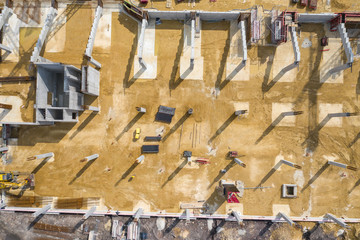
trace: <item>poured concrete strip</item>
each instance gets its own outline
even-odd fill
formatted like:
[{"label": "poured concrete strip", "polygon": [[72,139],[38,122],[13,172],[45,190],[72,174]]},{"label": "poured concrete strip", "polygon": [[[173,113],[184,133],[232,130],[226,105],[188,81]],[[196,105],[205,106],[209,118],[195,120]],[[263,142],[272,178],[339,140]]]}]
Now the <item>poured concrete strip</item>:
[{"label": "poured concrete strip", "polygon": [[295,59],[294,63],[297,64],[299,64],[300,60],[300,55],[301,57],[300,53],[298,41],[296,32],[295,27],[290,27],[290,31],[292,42],[293,49],[294,53]]},{"label": "poured concrete strip", "polygon": [[195,51],[195,19],[192,19],[191,22],[191,46],[190,63],[190,68],[193,69],[194,67]]},{"label": "poured concrete strip", "polygon": [[[194,21],[190,21],[190,24],[185,22],[184,27],[184,44],[183,51],[182,55],[180,59],[180,78],[183,79],[199,80],[203,80],[203,64],[204,60],[201,54],[201,20],[198,21],[198,25],[197,27],[195,18]],[[199,31],[196,34],[196,28]],[[191,60],[193,57],[193,61]]]},{"label": "poured concrete strip", "polygon": [[[137,79],[139,78],[144,79],[155,79],[157,74],[157,56],[155,56],[155,18],[148,21],[144,19],[146,21],[138,24],[138,55],[141,51],[141,56],[137,55],[134,61],[134,78]],[[145,62],[146,62],[146,66],[144,67]],[[147,26],[146,24],[147,21]]]},{"label": "poured concrete strip", "polygon": [[35,218],[41,215],[46,213],[47,212],[51,209],[51,204],[44,206],[43,208],[39,209],[35,212],[33,213],[33,217],[35,217]]},{"label": "poured concrete strip", "polygon": [[329,213],[327,213],[324,217],[324,218],[329,219],[333,221],[339,225],[345,228],[349,228],[349,227],[342,219],[338,218],[337,218],[333,215]]},{"label": "poured concrete strip", "polygon": [[95,17],[93,22],[90,34],[86,48],[85,52],[85,56],[87,56],[90,60],[91,58],[91,57],[93,49],[95,39],[97,30],[101,16],[102,16],[103,8],[100,6],[98,6],[95,13]]},{"label": "poured concrete strip", "polygon": [[146,19],[142,19],[141,29],[140,34],[138,41],[138,57],[139,63],[142,67],[146,69],[147,67],[147,66],[143,59],[143,50],[144,46],[145,30],[148,25],[148,21]]},{"label": "poured concrete strip", "polygon": [[234,21],[230,21],[230,42],[229,55],[226,61],[226,80],[231,81],[229,80],[236,81],[248,81],[250,74],[250,70],[247,64],[247,50],[246,33],[245,22],[243,21],[238,22],[237,20],[232,20]]},{"label": "poured concrete strip", "polygon": [[350,44],[347,32],[346,33],[345,23],[340,23],[338,26],[338,31],[340,34],[340,35],[345,52],[347,60],[347,63],[349,67],[351,67],[354,60],[354,56]]},{"label": "poured concrete strip", "polygon": [[240,21],[238,27],[240,28],[241,34],[242,51],[242,54],[243,62],[246,62],[247,60],[247,47],[246,36],[245,21]]},{"label": "poured concrete strip", "polygon": [[98,207],[94,206],[91,208],[84,214],[83,219],[85,220],[89,218],[89,217],[93,215],[96,210],[96,208]]},{"label": "poured concrete strip", "polygon": [[44,43],[48,35],[52,24],[54,20],[57,15],[57,9],[51,7],[49,12],[46,18],[40,34],[35,47],[32,54],[30,61],[34,63],[38,61],[39,59],[39,55],[42,49]]}]

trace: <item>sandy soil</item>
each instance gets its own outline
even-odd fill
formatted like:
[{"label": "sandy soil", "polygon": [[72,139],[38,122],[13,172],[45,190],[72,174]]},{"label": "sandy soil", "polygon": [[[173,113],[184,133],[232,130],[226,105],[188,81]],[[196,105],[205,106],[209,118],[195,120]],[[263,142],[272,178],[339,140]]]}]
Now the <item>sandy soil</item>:
[{"label": "sandy soil", "polygon": [[[97,102],[101,108],[100,114],[92,114],[89,110],[82,113],[77,124],[57,124],[53,126],[23,127],[19,130],[18,145],[12,147],[13,162],[1,169],[31,172],[36,168],[36,202],[31,193],[25,193],[23,205],[39,206],[50,200],[44,197],[60,197],[63,208],[85,208],[89,206],[87,199],[92,198],[103,207],[112,209],[131,210],[141,207],[148,211],[180,212],[179,203],[204,201],[211,206],[211,212],[225,213],[228,208],[225,200],[215,188],[220,179],[242,180],[246,187],[267,186],[272,188],[261,190],[246,190],[242,199],[243,215],[275,215],[277,208],[272,205],[288,205],[292,216],[321,216],[328,212],[339,216],[358,217],[360,213],[358,198],[360,194],[359,173],[332,167],[322,168],[326,160],[335,160],[358,168],[360,119],[356,116],[342,119],[342,127],[324,127],[318,130],[320,103],[341,103],[345,112],[359,112],[358,92],[360,64],[356,61],[351,72],[348,68],[344,73],[343,84],[319,83],[319,69],[321,61],[325,61],[320,51],[319,40],[324,35],[324,27],[320,25],[303,25],[299,45],[307,38],[312,42],[311,48],[301,48],[302,59],[294,82],[280,82],[270,84],[274,77],[273,63],[289,53],[283,49],[265,46],[249,47],[250,81],[225,82],[226,66],[230,42],[228,22],[202,23],[202,55],[204,59],[204,81],[183,80],[179,79],[179,65],[183,42],[183,24],[176,21],[165,21],[156,27],[155,54],[158,58],[157,78],[153,80],[133,79],[133,65],[137,47],[137,23],[123,15],[112,13],[110,49],[94,48],[93,57],[102,64],[100,96]],[[92,21],[92,9],[86,3],[66,22],[66,39],[64,52],[45,52],[44,56],[50,60],[74,65],[80,67]],[[272,127],[272,103],[292,103],[294,111],[305,111],[297,117],[293,126]],[[32,117],[31,109],[34,99],[34,85],[30,84],[4,84],[0,91],[1,95],[20,95],[29,106],[24,114],[23,120],[30,121]],[[143,137],[156,135],[163,128],[165,141],[160,144],[160,154],[147,155],[143,164],[135,164],[135,160],[140,154]],[[201,2],[193,9],[214,10],[226,10],[249,7],[258,2],[249,2],[238,4],[228,1],[220,1],[215,3]],[[155,122],[154,118],[159,105],[175,107],[176,113],[171,124]],[[211,165],[187,165],[180,156],[184,150],[192,150],[193,156],[210,158]],[[299,185],[299,197],[295,199],[280,199],[281,185],[286,183]],[[284,166],[270,176],[271,169],[280,158],[300,164],[304,169],[298,170]],[[224,156],[230,150],[237,150],[248,167],[244,169]],[[26,161],[27,157],[52,151],[56,158],[48,162]],[[246,118],[232,118],[237,105],[248,102],[250,109]],[[30,45],[36,41],[37,29],[24,29],[30,33],[23,41]],[[348,8],[347,1],[331,1],[331,11]],[[24,46],[24,56],[18,65],[23,72],[27,70],[26,52],[31,53],[30,49]],[[81,158],[95,153],[101,156],[91,163],[80,163]],[[136,127],[141,127],[141,139],[133,142],[133,133]],[[11,71],[17,66],[6,62],[1,64],[2,70]],[[147,108],[147,113],[141,117],[135,109],[138,105]],[[187,2],[173,5],[174,10],[187,9]],[[194,114],[183,121],[183,117],[189,108],[194,108]],[[152,6],[162,9],[166,2],[154,2]],[[262,3],[265,8],[272,8],[271,3]],[[226,174],[219,173],[224,168],[228,169]],[[280,6],[286,9],[288,2]],[[276,51],[279,59],[273,59]],[[319,6],[319,11],[325,7]]]}]

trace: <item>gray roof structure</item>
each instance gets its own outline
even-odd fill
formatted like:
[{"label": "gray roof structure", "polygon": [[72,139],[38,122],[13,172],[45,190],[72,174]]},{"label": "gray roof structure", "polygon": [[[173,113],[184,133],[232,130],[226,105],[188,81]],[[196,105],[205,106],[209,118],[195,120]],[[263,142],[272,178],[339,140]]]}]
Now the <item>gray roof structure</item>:
[{"label": "gray roof structure", "polygon": [[76,67],[69,65],[65,65],[58,63],[38,63],[37,68],[36,102],[35,108],[36,110],[36,122],[42,123],[57,122],[77,122],[78,114],[79,111],[83,111],[84,99],[84,95],[81,91],[81,71]]}]

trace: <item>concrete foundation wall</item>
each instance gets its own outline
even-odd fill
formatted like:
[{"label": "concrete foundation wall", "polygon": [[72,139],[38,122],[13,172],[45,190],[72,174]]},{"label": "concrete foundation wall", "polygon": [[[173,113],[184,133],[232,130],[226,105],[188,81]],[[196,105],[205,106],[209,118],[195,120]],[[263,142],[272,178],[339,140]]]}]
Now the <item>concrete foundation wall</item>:
[{"label": "concrete foundation wall", "polygon": [[300,13],[302,14],[298,14],[298,21],[301,23],[326,23],[338,15],[334,13],[322,13],[318,14]]}]

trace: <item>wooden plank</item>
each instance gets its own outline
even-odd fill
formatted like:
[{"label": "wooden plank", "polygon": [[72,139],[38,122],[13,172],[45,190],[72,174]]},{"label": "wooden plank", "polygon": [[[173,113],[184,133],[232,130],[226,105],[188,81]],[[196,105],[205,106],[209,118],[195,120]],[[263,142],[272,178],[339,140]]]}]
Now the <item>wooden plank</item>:
[{"label": "wooden plank", "polygon": [[12,105],[0,103],[0,108],[7,109],[11,110],[12,109]]}]

